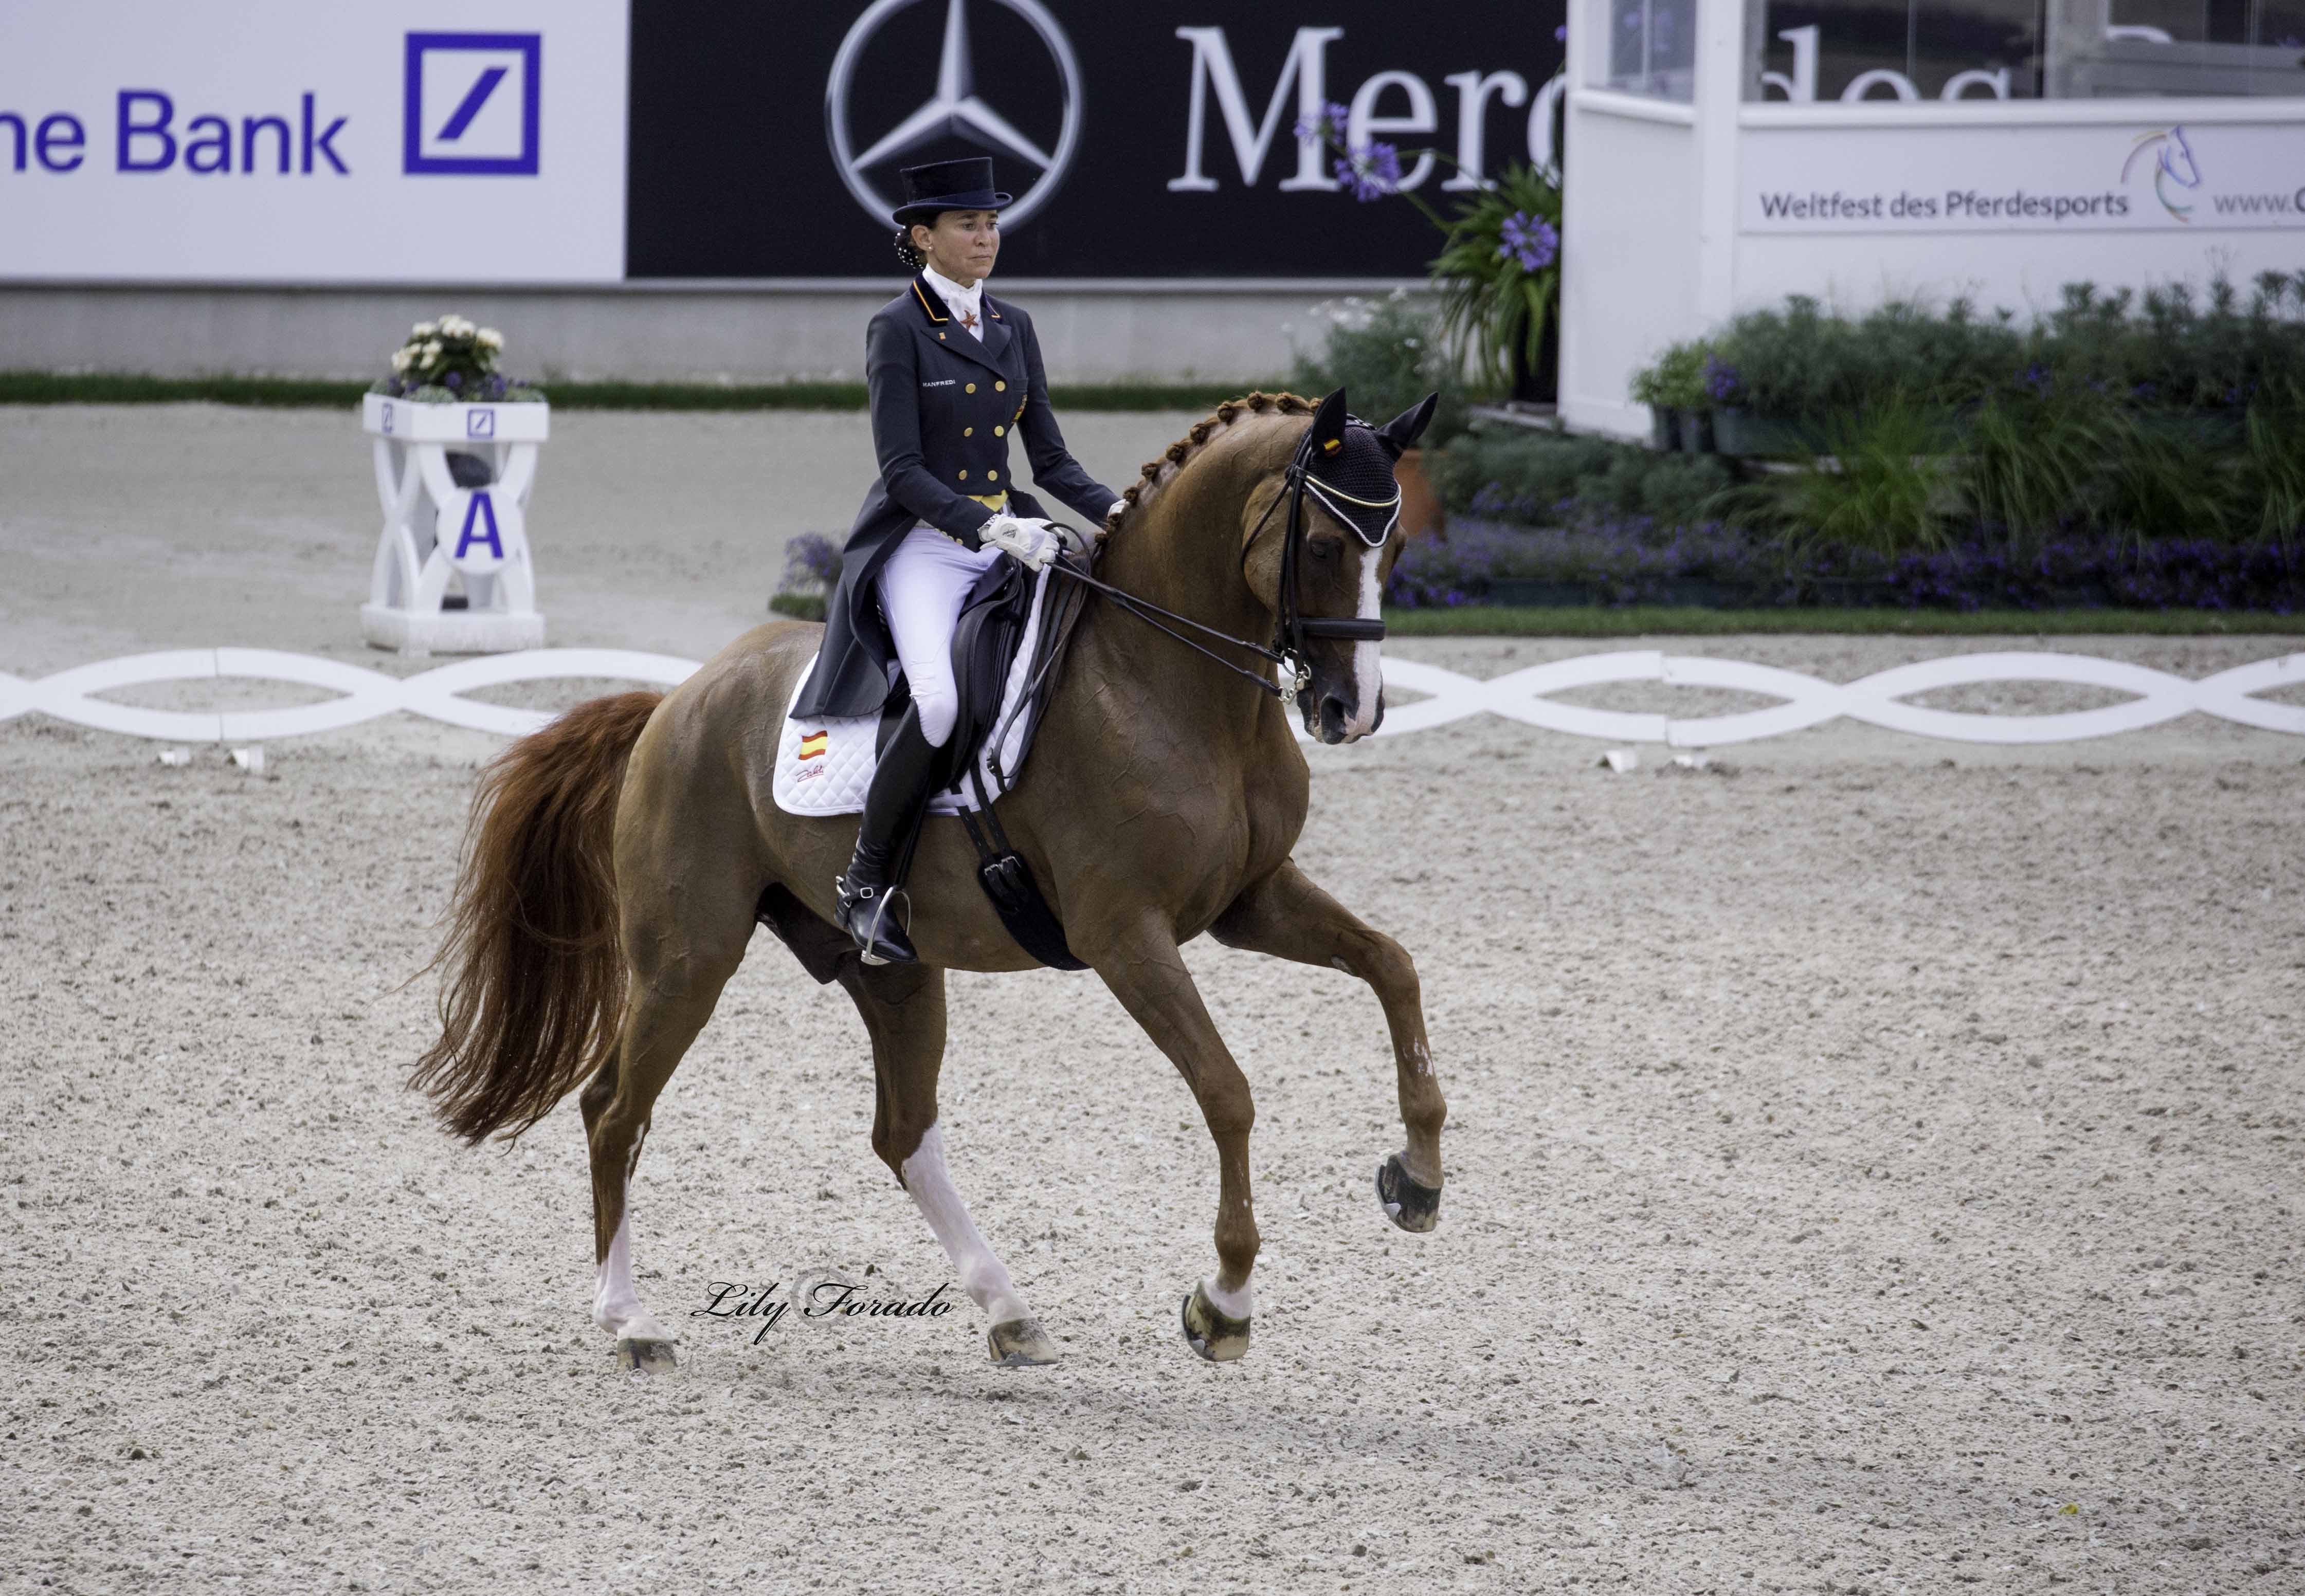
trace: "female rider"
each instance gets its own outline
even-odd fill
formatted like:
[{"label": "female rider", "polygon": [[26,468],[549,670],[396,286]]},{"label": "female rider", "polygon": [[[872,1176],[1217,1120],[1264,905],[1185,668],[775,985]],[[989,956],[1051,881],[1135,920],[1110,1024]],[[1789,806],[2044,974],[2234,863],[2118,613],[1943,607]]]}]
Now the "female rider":
[{"label": "female rider", "polygon": [[892,865],[926,802],[929,776],[954,727],[958,706],[949,645],[965,598],[982,573],[1003,556],[1042,569],[1059,547],[1037,500],[1011,488],[1008,437],[1021,426],[1036,484],[1093,524],[1102,524],[1121,502],[1071,458],[1053,417],[1033,325],[1022,309],[982,292],[999,250],[997,212],[1012,196],[995,191],[991,158],[973,157],[904,169],[906,203],[894,213],[898,255],[919,275],[869,323],[866,363],[875,447],[880,471],[845,546],[839,585],[829,601],[822,649],[792,713],[814,718],[877,714],[890,693],[890,655],[901,663],[913,704],[881,753],[865,799],[855,856],[838,885],[837,919],[872,964],[915,962],[904,926],[888,913]]}]

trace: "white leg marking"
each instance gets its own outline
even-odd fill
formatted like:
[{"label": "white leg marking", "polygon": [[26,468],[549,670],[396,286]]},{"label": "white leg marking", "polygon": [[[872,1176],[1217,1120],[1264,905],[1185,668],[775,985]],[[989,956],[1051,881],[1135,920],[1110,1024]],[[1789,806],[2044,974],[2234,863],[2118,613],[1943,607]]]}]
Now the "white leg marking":
[{"label": "white leg marking", "polygon": [[[1382,693],[1381,645],[1375,641],[1358,641],[1353,646],[1356,693],[1355,713],[1345,729],[1350,736],[1365,735],[1374,729]],[[1377,619],[1381,614],[1380,550],[1365,550],[1362,564],[1362,578],[1358,615],[1361,619]]]},{"label": "white leg marking", "polygon": [[605,1258],[599,1266],[596,1276],[595,1324],[619,1339],[672,1341],[674,1337],[641,1305],[632,1276],[629,1204]]},{"label": "white leg marking", "polygon": [[1203,1280],[1203,1291],[1212,1305],[1229,1317],[1246,1320],[1253,1317],[1253,1284],[1246,1280],[1238,1292],[1224,1290],[1212,1276]]},{"label": "white leg marking", "polygon": [[904,1183],[960,1277],[963,1290],[985,1311],[995,1324],[1032,1317],[1031,1312],[1016,1292],[1008,1270],[974,1225],[948,1173],[940,1130],[932,1125],[901,1167]]}]

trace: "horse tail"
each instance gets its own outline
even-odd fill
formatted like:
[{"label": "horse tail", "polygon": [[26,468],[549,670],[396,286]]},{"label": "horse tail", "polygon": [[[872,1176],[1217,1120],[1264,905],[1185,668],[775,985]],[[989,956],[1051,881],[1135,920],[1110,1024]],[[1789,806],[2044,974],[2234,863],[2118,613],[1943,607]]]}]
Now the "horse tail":
[{"label": "horse tail", "polygon": [[407,1084],[431,1096],[438,1121],[469,1145],[508,1126],[506,1141],[521,1135],[608,1059],[617,1043],[627,977],[619,933],[613,851],[615,816],[629,755],[663,694],[634,692],[584,702],[510,746],[484,769],[473,800],[447,936],[427,970],[447,967],[438,1005],[443,1035],[418,1061]]}]

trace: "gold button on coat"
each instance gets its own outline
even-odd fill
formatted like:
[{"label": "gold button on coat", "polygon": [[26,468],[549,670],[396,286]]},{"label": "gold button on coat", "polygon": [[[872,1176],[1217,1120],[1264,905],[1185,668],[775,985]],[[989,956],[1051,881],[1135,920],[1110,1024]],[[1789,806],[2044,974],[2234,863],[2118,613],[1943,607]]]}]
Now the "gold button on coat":
[{"label": "gold button on coat", "polygon": [[974,430],[973,427],[965,427],[964,429],[964,437],[972,437]]},{"label": "gold button on coat", "polygon": [[994,436],[999,437],[1005,436],[1005,426],[996,425],[993,430]]},{"label": "gold button on coat", "polygon": [[972,382],[965,385],[965,393],[973,394],[976,391],[976,385]]},{"label": "gold button on coat", "polygon": [[994,386],[996,392],[1005,391],[1006,385],[1004,380],[996,380]]},{"label": "gold button on coat", "polygon": [[997,480],[999,472],[996,470],[989,470],[987,473],[988,479],[992,480]]},{"label": "gold button on coat", "polygon": [[963,470],[958,472],[958,479],[964,481],[967,480],[969,474],[967,471]]}]

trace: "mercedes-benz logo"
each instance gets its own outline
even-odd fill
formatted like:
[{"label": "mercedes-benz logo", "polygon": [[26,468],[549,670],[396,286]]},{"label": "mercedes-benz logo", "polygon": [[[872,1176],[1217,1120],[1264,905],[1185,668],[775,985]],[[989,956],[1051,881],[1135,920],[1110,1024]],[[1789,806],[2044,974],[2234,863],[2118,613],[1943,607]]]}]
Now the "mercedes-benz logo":
[{"label": "mercedes-benz logo", "polygon": [[1028,185],[1007,180],[1018,199],[1000,215],[1005,228],[1025,222],[1059,186],[1077,143],[1082,97],[1078,65],[1067,36],[1038,0],[995,0],[1026,21],[1055,60],[1063,99],[1060,130],[1053,152],[1042,149],[976,94],[965,0],[947,0],[948,12],[935,89],[927,101],[861,152],[851,146],[847,112],[854,74],[864,47],[891,16],[921,0],[874,0],[845,37],[832,64],[827,96],[827,132],[837,167],[849,191],[871,216],[884,221],[901,200],[880,193],[866,174],[874,166],[923,149],[942,136],[955,136],[1039,170]]}]

